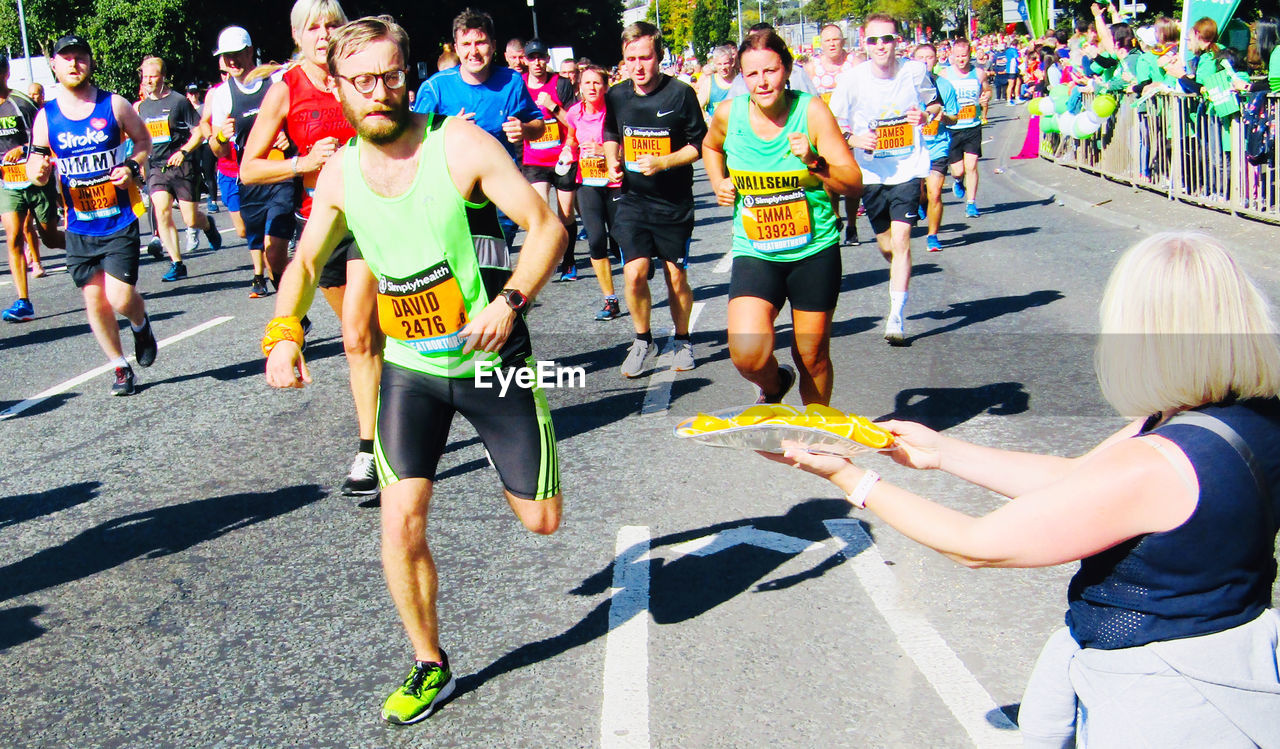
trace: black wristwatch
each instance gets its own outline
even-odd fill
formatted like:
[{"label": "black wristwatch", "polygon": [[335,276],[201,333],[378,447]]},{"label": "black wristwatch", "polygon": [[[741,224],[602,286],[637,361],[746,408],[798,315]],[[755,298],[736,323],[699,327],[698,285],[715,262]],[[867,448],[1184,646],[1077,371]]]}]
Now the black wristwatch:
[{"label": "black wristwatch", "polygon": [[529,300],[527,296],[519,290],[512,288],[505,288],[500,292],[500,296],[505,299],[512,310],[518,314],[523,314],[527,308]]}]

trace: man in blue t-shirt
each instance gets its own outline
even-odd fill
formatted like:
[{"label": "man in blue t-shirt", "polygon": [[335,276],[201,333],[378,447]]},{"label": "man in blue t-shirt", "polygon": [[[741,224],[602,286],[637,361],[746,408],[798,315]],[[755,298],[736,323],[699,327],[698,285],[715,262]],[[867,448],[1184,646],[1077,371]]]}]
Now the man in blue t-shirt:
[{"label": "man in blue t-shirt", "polygon": [[1015,41],[1011,41],[1004,51],[1006,80],[1006,98],[1010,106],[1015,106],[1022,103],[1019,99],[1020,63],[1020,52]]},{"label": "man in blue t-shirt", "polygon": [[415,97],[413,112],[465,116],[502,143],[514,159],[519,160],[524,140],[539,138],[544,128],[542,114],[530,96],[521,76],[512,69],[493,65],[493,20],[487,13],[468,8],[462,11],[453,21],[453,34],[456,52],[461,61],[459,65],[437,73],[422,83]]},{"label": "man in blue t-shirt", "polygon": [[[494,66],[494,27],[491,15],[468,7],[453,20],[453,38],[460,65],[437,73],[422,83],[415,97],[413,112],[466,117],[501,142],[515,161],[520,162],[524,140],[541,137],[545,127],[541,112],[533,101],[520,74],[511,68]],[[499,211],[498,218],[506,245],[512,246],[517,226]]]}]

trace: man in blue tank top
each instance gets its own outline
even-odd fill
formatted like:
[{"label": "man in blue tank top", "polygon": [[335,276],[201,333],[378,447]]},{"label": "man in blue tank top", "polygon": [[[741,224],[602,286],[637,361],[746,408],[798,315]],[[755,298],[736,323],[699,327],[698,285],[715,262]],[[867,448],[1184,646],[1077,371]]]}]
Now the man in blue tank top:
[{"label": "man in blue tank top", "polygon": [[[93,58],[87,41],[73,34],[62,38],[54,45],[51,66],[62,88],[36,117],[27,169],[29,178],[35,185],[47,185],[52,175],[51,155],[57,159],[60,188],[67,208],[66,267],[77,287],[82,290],[89,323],[96,339],[116,370],[112,395],[132,395],[135,391],[135,375],[122,351],[115,314],[127,316],[134,334],[136,362],[145,368],[153,363],[158,349],[141,296],[136,291],[140,243],[137,218],[144,211],[137,181],[141,163],[151,151],[151,139],[143,121],[124,97],[97,88],[92,82]],[[125,158],[126,140],[133,140],[132,156]]]}]

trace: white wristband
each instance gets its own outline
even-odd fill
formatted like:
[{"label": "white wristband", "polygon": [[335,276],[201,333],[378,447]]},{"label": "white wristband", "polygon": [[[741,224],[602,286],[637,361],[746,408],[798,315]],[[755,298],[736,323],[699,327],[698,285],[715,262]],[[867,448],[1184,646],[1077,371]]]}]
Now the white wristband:
[{"label": "white wristband", "polygon": [[866,501],[875,484],[879,482],[881,478],[879,474],[872,470],[868,470],[857,484],[853,491],[846,495],[846,499],[854,506],[860,509],[866,509]]}]

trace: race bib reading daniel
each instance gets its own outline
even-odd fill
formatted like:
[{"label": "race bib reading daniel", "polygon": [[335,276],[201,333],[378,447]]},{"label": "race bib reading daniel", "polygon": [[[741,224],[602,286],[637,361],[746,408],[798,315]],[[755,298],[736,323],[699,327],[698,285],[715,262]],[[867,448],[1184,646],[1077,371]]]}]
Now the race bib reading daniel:
[{"label": "race bib reading daniel", "polygon": [[873,158],[887,158],[904,156],[910,154],[914,147],[914,127],[907,119],[905,115],[883,118],[873,122],[873,128],[876,138],[876,146],[873,154]]},{"label": "race bib reading daniel", "polygon": [[414,276],[402,279],[380,278],[377,301],[380,327],[386,335],[406,342],[421,354],[426,355],[460,350],[465,342],[457,333],[467,322],[465,303],[460,286],[447,263],[442,262]]},{"label": "race bib reading daniel", "polygon": [[765,173],[734,171],[730,175],[741,200],[740,216],[745,235],[753,250],[764,253],[776,252],[802,247],[812,239],[812,222],[804,188],[804,180],[809,177],[807,171],[798,170],[789,172],[771,172]]},{"label": "race bib reading daniel", "polygon": [[671,154],[671,131],[666,128],[625,127],[623,137],[624,161],[626,170],[639,173],[641,169],[638,163],[638,158],[643,155],[654,156],[665,156]]}]

